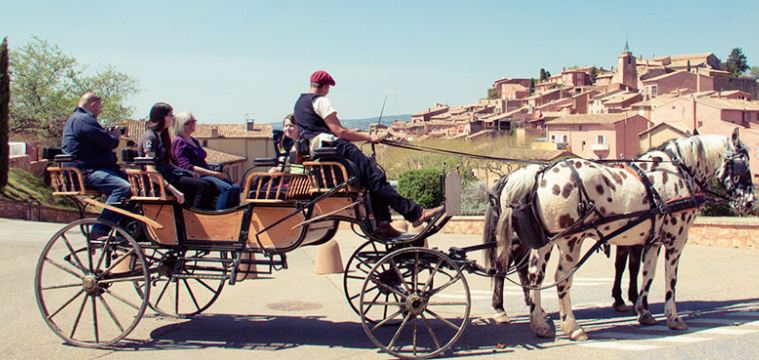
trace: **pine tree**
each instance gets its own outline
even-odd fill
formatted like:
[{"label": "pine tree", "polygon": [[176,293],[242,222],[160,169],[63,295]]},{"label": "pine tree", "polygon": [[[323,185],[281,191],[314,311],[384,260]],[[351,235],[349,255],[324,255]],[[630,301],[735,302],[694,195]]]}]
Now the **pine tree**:
[{"label": "pine tree", "polygon": [[535,80],[536,79],[532,78],[530,80],[529,90],[529,94],[533,94],[535,91]]},{"label": "pine tree", "polygon": [[546,73],[545,69],[541,67],[539,77],[539,81],[541,81],[542,82],[547,80]]},{"label": "pine tree", "polygon": [[598,76],[598,68],[594,66],[593,65],[590,69],[589,74],[589,81],[591,85],[595,84],[597,76]]},{"label": "pine tree", "polygon": [[726,64],[727,70],[731,76],[736,77],[740,77],[745,71],[749,69],[749,66],[747,62],[747,59],[741,48],[734,48],[729,55]]},{"label": "pine tree", "polygon": [[8,69],[9,65],[9,56],[7,38],[5,38],[0,46],[0,192],[4,188],[8,180],[9,155],[8,134],[9,111],[10,93],[10,81]]}]

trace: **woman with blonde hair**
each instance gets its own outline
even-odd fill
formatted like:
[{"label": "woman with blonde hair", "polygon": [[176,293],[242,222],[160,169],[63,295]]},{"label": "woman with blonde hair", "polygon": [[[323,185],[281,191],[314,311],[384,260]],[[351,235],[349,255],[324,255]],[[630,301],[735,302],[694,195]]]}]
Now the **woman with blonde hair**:
[{"label": "woman with blonde hair", "polygon": [[186,112],[175,114],[174,131],[174,140],[172,143],[172,150],[177,166],[187,170],[193,171],[201,175],[201,179],[205,180],[213,184],[219,192],[219,196],[216,202],[216,210],[226,209],[238,206],[240,201],[240,186],[229,181],[224,173],[210,170],[206,161],[207,153],[196,139],[191,135],[195,132],[197,121],[192,113]]}]

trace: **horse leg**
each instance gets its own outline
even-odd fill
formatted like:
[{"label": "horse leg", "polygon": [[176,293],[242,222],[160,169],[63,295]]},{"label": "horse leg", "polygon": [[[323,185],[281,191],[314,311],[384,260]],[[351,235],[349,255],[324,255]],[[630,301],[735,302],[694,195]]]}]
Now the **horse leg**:
[{"label": "horse leg", "polygon": [[616,312],[625,312],[629,310],[626,306],[624,299],[622,297],[621,282],[624,272],[630,248],[625,246],[616,246],[615,265],[615,275],[612,290],[612,297],[614,300],[613,307]]},{"label": "horse leg", "polygon": [[639,316],[638,319],[639,323],[646,325],[655,325],[657,322],[651,313],[648,308],[648,303],[647,299],[656,269],[656,265],[660,249],[660,245],[653,245],[644,250],[643,259],[643,287],[636,302],[635,309]]},{"label": "horse leg", "polygon": [[643,245],[634,245],[629,248],[629,261],[628,263],[629,275],[628,298],[632,304],[636,303],[638,296],[638,282],[637,282],[640,269],[642,252],[643,250]]},{"label": "horse leg", "polygon": [[[538,337],[547,338],[555,337],[555,329],[547,322],[543,312],[541,303],[540,290],[531,290],[530,319],[530,327]],[[530,259],[528,279],[531,285],[535,287],[540,287],[544,278],[547,261],[550,257],[550,253],[553,245],[550,244],[540,249],[533,251]]]},{"label": "horse leg", "polygon": [[664,310],[667,320],[667,325],[670,329],[677,330],[684,330],[688,328],[685,322],[678,315],[675,300],[675,290],[677,278],[677,273],[679,260],[683,246],[685,242],[684,240],[676,242],[676,245],[665,248],[665,260],[666,293]]},{"label": "horse leg", "polygon": [[492,300],[492,305],[497,314],[494,315],[494,319],[496,323],[509,323],[511,320],[505,310],[503,306],[503,292],[505,277],[502,275],[497,275],[493,277],[494,285]]},{"label": "horse leg", "polygon": [[561,330],[572,340],[583,341],[588,339],[586,332],[577,323],[572,310],[570,291],[572,283],[572,278],[571,274],[572,270],[579,259],[583,237],[578,237],[565,241],[559,240],[557,244],[560,256],[559,262],[555,276],[555,281],[558,283],[557,290],[559,301]]}]

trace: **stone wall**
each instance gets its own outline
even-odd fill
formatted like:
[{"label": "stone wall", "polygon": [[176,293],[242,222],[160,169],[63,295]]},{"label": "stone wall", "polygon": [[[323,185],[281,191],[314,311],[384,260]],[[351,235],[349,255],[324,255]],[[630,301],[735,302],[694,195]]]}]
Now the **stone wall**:
[{"label": "stone wall", "polygon": [[[67,223],[80,219],[78,211],[65,210],[61,209],[49,208],[36,203],[27,203],[12,201],[4,199],[0,199],[0,217],[5,218],[36,221],[63,223]],[[86,216],[91,217],[97,216],[97,214],[89,213]]]},{"label": "stone wall", "polygon": [[[697,217],[689,232],[689,243],[710,246],[733,248],[746,248],[759,250],[759,217],[740,218],[736,217],[702,217]],[[442,230],[442,233],[455,234],[482,235],[483,218],[479,216],[456,216],[448,222]],[[394,226],[405,230],[407,225],[401,223],[402,218],[396,218]]]}]

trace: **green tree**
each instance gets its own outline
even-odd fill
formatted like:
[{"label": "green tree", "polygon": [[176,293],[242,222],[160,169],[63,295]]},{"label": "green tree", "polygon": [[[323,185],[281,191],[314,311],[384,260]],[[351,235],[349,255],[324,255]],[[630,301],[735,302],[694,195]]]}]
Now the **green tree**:
[{"label": "green tree", "polygon": [[530,80],[529,90],[529,94],[533,94],[535,91],[535,80],[536,79],[532,78]]},{"label": "green tree", "polygon": [[9,54],[7,42],[7,38],[5,38],[0,46],[0,192],[7,184],[8,178],[9,158],[8,131],[10,92],[10,80],[8,71],[9,63]]},{"label": "green tree", "polygon": [[487,92],[487,98],[492,100],[494,99],[498,99],[498,91],[494,88],[489,88]]},{"label": "green tree", "polygon": [[734,48],[729,55],[726,63],[727,71],[734,77],[738,77],[748,70],[749,66],[747,62],[747,59],[741,48]]},{"label": "green tree", "polygon": [[11,130],[19,132],[35,132],[39,138],[54,140],[60,139],[63,125],[73,110],[80,95],[88,91],[96,92],[103,100],[103,108],[100,118],[106,123],[121,120],[132,116],[133,109],[125,104],[126,99],[138,92],[137,81],[129,75],[117,72],[113,67],[109,67],[92,75],[88,75],[86,67],[78,64],[75,58],[66,54],[57,46],[35,37],[29,43],[17,50],[11,52],[12,82],[10,117]]},{"label": "green tree", "polygon": [[547,80],[546,73],[545,69],[543,68],[540,69],[539,77],[539,81],[541,81],[542,82]]},{"label": "green tree", "polygon": [[749,76],[755,80],[758,80],[759,78],[759,66],[751,66],[749,70]]},{"label": "green tree", "polygon": [[594,66],[592,66],[589,71],[589,81],[591,85],[595,84],[597,76],[598,76],[598,68]]}]

